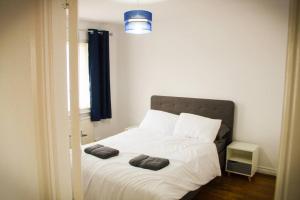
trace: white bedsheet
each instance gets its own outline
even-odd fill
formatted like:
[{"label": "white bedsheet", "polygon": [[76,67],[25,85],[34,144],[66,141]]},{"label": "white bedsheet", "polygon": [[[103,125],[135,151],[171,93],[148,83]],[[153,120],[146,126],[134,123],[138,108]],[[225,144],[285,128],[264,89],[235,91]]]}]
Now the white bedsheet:
[{"label": "white bedsheet", "polygon": [[[82,150],[86,147],[97,143],[114,148],[118,149],[120,152],[119,156],[103,160],[88,154],[82,153],[82,169],[83,181],[84,199],[89,200],[171,200],[179,199],[188,192],[195,190],[221,174],[216,147],[214,143],[203,143],[194,139],[186,139],[173,136],[164,136],[159,134],[136,128],[88,145],[82,146]],[[170,160],[170,165],[158,171],[153,171],[139,168],[129,165],[128,161],[139,154],[145,154],[158,157],[166,158]]]}]

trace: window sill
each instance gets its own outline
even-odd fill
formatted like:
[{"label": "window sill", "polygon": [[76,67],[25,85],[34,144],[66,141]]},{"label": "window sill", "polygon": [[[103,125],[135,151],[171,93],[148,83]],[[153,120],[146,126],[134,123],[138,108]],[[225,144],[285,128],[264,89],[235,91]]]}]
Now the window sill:
[{"label": "window sill", "polygon": [[[84,108],[86,109],[81,109],[79,110],[80,114],[80,120],[86,119],[90,119],[90,108]],[[68,117],[70,120],[70,111],[68,111]]]},{"label": "window sill", "polygon": [[80,118],[81,120],[86,119],[90,119],[90,108],[86,108],[84,109],[80,109]]},{"label": "window sill", "polygon": [[83,108],[85,109],[80,109],[80,114],[83,114],[90,113],[90,108]]}]

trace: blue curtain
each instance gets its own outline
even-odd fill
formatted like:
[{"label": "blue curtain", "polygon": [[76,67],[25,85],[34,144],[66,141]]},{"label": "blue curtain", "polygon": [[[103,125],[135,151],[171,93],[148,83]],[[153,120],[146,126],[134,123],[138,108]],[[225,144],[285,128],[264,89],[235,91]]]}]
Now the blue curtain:
[{"label": "blue curtain", "polygon": [[107,119],[112,117],[111,110],[111,105],[110,82],[110,72],[109,49],[109,31],[101,31],[94,29],[89,29],[88,34],[88,42],[89,64],[90,87],[91,121],[98,121],[103,119]]}]

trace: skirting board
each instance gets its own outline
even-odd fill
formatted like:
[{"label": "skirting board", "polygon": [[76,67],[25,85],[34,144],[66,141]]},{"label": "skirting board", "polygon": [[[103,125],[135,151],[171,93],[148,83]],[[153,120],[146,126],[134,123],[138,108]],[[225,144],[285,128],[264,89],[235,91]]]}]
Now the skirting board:
[{"label": "skirting board", "polygon": [[270,175],[275,176],[277,175],[277,170],[276,169],[260,166],[257,168],[257,171],[258,173]]}]

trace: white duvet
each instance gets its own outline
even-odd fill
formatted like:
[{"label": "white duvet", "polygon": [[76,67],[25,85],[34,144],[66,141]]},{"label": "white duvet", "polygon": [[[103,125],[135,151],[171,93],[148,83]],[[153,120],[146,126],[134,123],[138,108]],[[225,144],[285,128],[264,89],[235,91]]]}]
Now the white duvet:
[{"label": "white duvet", "polygon": [[[179,199],[184,196],[187,192],[195,190],[221,174],[216,147],[214,143],[201,143],[199,140],[183,138],[172,136],[166,136],[159,134],[136,128],[88,145],[82,146],[82,150],[86,147],[97,143],[117,149],[121,152],[118,156],[104,160],[82,152],[82,169],[83,181],[84,199],[89,200],[172,200]],[[139,168],[129,165],[128,161],[136,156],[143,154],[152,156],[166,158],[170,160],[170,165],[158,171],[153,171]]]}]

